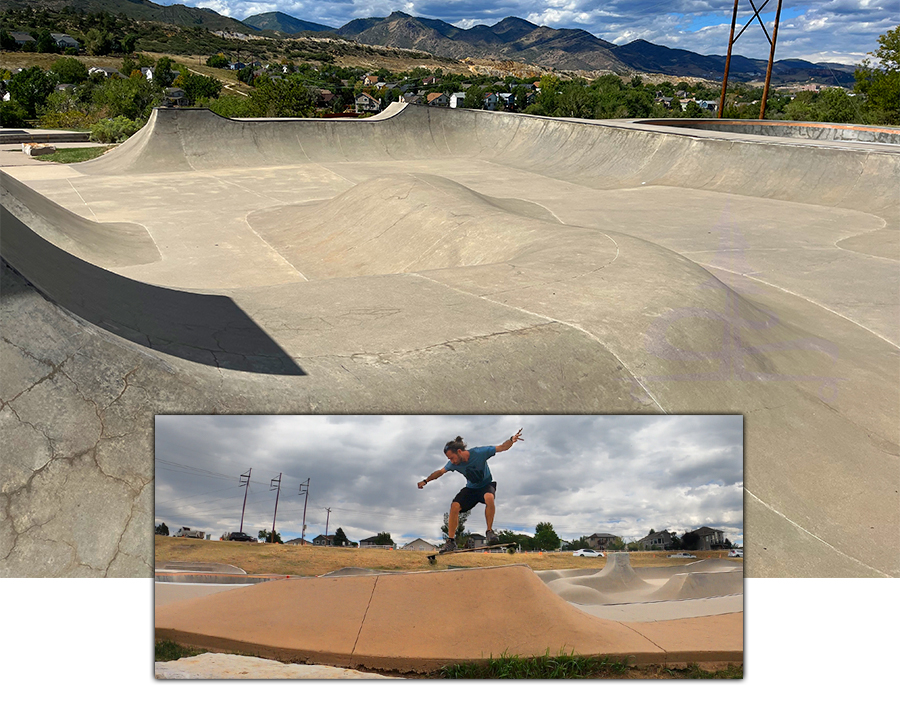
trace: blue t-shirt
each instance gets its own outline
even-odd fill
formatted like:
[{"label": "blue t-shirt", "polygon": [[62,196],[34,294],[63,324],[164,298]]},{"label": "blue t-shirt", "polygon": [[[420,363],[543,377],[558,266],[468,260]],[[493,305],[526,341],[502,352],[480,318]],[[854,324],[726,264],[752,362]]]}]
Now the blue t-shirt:
[{"label": "blue t-shirt", "polygon": [[448,460],[444,470],[459,472],[467,478],[467,488],[480,489],[492,482],[492,476],[486,461],[496,454],[496,446],[487,446],[468,449],[469,453],[469,461],[463,464],[456,465]]}]

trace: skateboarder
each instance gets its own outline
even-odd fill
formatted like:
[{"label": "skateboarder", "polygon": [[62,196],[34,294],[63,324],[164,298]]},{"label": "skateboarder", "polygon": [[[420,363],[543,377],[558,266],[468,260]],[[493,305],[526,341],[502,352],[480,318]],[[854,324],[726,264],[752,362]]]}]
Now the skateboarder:
[{"label": "skateboarder", "polygon": [[443,449],[448,460],[447,464],[424,479],[416,484],[421,490],[430,482],[439,478],[449,471],[459,472],[467,478],[467,484],[452,500],[448,523],[448,540],[441,549],[441,553],[458,550],[455,538],[460,513],[471,510],[477,503],[485,504],[486,536],[489,544],[498,542],[496,535],[492,530],[495,508],[496,483],[493,479],[487,463],[488,459],[497,453],[510,449],[515,442],[522,440],[522,428],[501,445],[478,447],[467,449],[462,437],[457,436],[455,440],[448,442]]}]

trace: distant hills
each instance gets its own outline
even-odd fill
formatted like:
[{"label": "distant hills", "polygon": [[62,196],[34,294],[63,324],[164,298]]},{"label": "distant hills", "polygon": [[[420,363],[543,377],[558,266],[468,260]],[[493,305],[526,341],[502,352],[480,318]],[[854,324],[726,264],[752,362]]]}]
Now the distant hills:
[{"label": "distant hills", "polygon": [[[298,19],[281,12],[270,12],[250,16],[241,21],[220,15],[212,10],[181,5],[161,6],[147,0],[1,0],[4,7],[26,6],[59,10],[67,6],[87,12],[105,11],[115,15],[122,14],[137,20],[146,20],[191,27],[284,37],[324,33],[365,44],[417,50],[456,60],[467,58],[516,61],[558,70],[614,71],[620,73],[641,72],[721,81],[725,62],[725,55],[705,55],[681,49],[673,49],[641,40],[618,46],[579,29],[556,29],[536,25],[518,17],[508,17],[492,26],[478,25],[464,30],[441,20],[417,17],[398,11],[384,17],[355,19],[338,28]],[[779,82],[813,81],[850,86],[854,81],[852,68],[833,64],[817,64],[797,59],[785,59],[774,62],[773,79]],[[767,60],[749,58],[734,54],[729,74],[732,80],[748,81],[764,79]]]}]

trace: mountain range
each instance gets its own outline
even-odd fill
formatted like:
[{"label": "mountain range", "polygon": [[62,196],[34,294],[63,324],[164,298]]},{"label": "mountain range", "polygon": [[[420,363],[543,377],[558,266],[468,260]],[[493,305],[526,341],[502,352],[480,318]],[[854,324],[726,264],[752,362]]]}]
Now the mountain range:
[{"label": "mountain range", "polygon": [[[618,47],[581,29],[557,29],[536,25],[518,17],[507,17],[493,26],[477,25],[468,29],[462,29],[441,20],[417,17],[401,12],[393,12],[389,16],[357,19],[337,28],[298,19],[281,12],[270,12],[250,16],[241,21],[220,15],[212,10],[181,5],[161,6],[147,0],[0,0],[2,7],[30,6],[60,10],[66,6],[88,12],[104,11],[137,19],[276,37],[305,36],[336,36],[363,44],[412,49],[456,60],[468,58],[515,61],[557,70],[613,71],[621,73],[639,72],[718,80],[723,76],[725,55],[705,55],[681,49],[673,49],[640,39]],[[832,64],[816,64],[798,59],[782,59],[773,64],[773,82],[813,81],[848,86],[854,84],[853,69]],[[729,78],[742,81],[763,80],[768,61],[732,54]]]}]

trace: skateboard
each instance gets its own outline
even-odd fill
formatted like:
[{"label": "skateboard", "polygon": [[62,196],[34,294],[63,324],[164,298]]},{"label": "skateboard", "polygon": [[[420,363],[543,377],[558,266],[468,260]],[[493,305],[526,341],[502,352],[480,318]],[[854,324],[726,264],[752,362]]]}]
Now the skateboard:
[{"label": "skateboard", "polygon": [[450,555],[463,552],[486,551],[499,548],[506,548],[517,545],[514,543],[506,543],[504,544],[493,544],[470,548],[464,548],[453,550],[454,551],[439,552],[427,555],[428,560],[430,564],[435,564],[437,555]]}]

